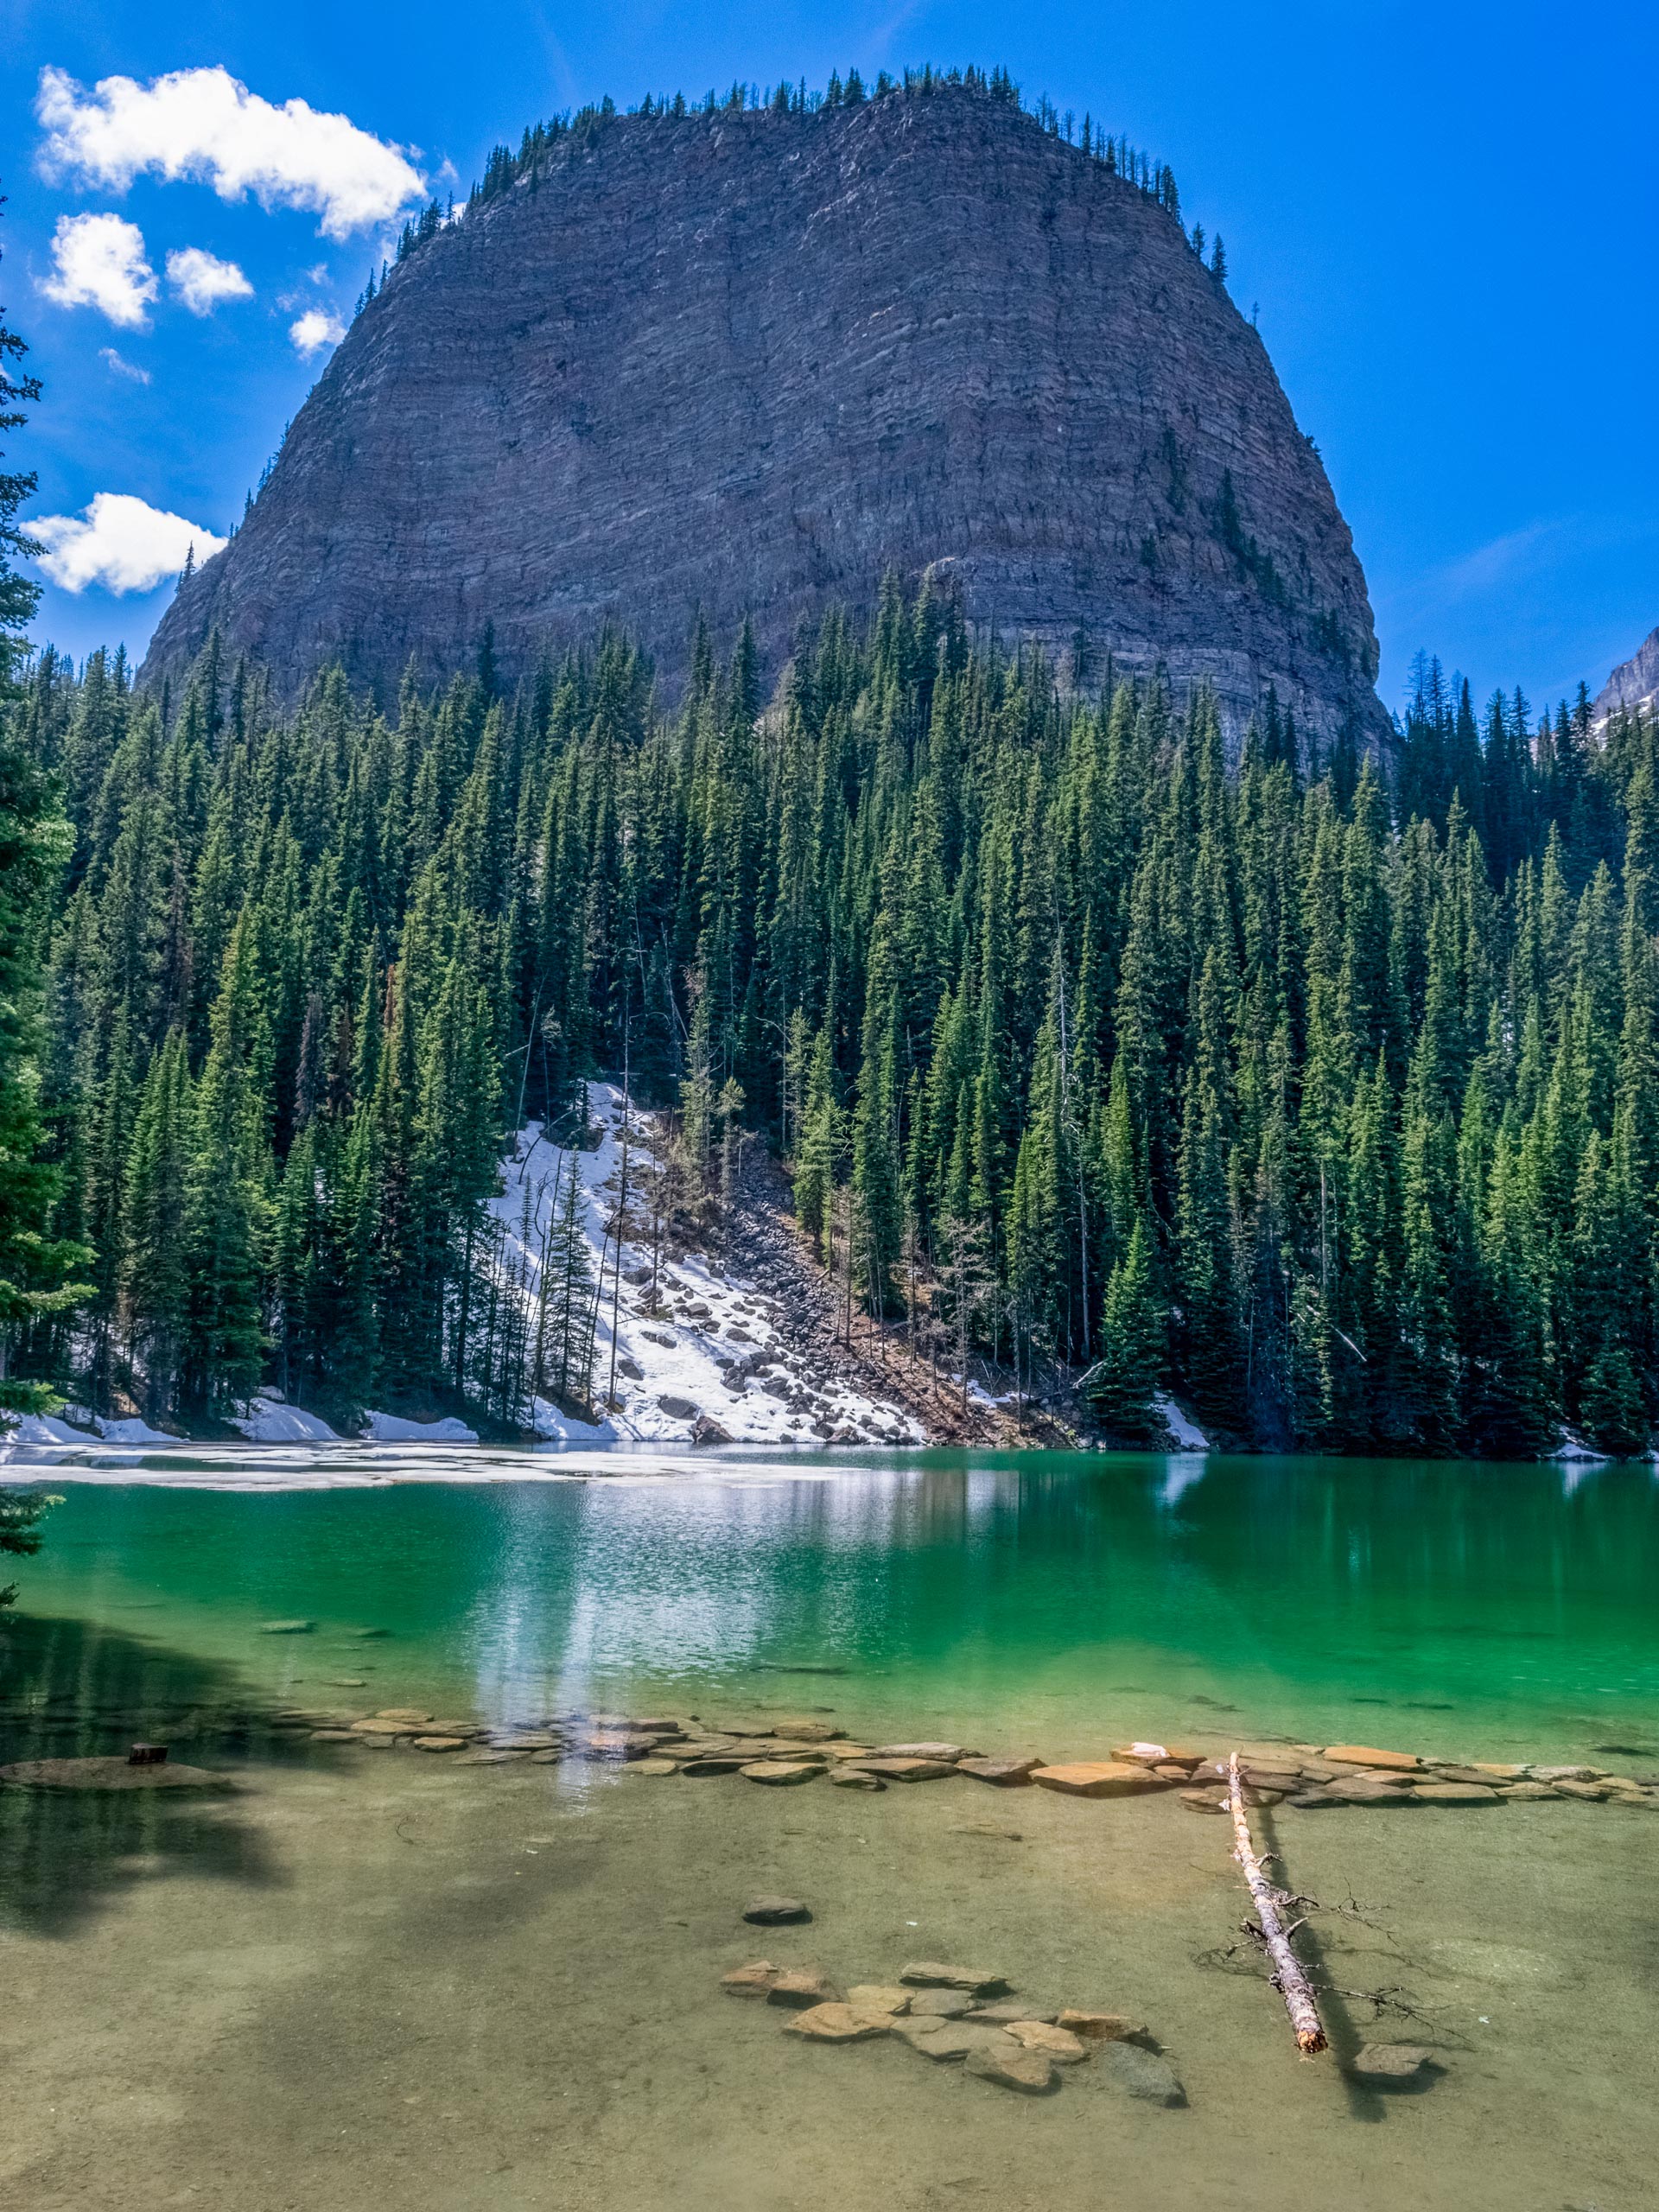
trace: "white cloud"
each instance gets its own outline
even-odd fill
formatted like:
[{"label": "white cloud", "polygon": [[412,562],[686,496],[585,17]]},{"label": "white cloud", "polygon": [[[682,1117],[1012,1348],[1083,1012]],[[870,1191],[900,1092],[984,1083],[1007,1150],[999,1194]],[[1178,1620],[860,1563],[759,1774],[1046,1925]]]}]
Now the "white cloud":
[{"label": "white cloud", "polygon": [[144,385],[149,385],[152,380],[150,372],[127,359],[111,346],[99,349],[99,357],[114,374]]},{"label": "white cloud", "polygon": [[88,93],[60,68],[42,69],[35,113],[47,131],[40,163],[45,175],[123,191],[141,174],[207,182],[226,201],[252,193],[267,210],[278,207],[315,210],[321,233],[337,240],[391,217],[424,190],[424,180],[398,147],[376,138],[340,114],[321,112],[298,99],[277,106],[251,92],[221,66],[177,71],[143,84],[121,75],[104,79]]},{"label": "white cloud", "polygon": [[143,238],[139,227],[114,213],[107,213],[60,217],[53,241],[54,273],[41,286],[46,297],[64,307],[92,305],[120,327],[140,328],[146,325],[145,306],[157,295],[157,280],[147,260]]},{"label": "white cloud", "polygon": [[147,591],[182,570],[192,545],[198,566],[224,548],[226,540],[176,514],[156,509],[135,496],[99,493],[79,517],[49,516],[30,521],[28,531],[47,548],[39,565],[51,582],[76,594],[96,584],[116,594]]},{"label": "white cloud", "polygon": [[168,251],[166,264],[168,280],[186,308],[199,317],[209,316],[222,301],[251,297],[254,289],[238,264],[220,259],[204,249],[193,247]]},{"label": "white cloud", "polygon": [[333,313],[314,308],[301,315],[289,327],[289,335],[292,342],[302,357],[308,359],[325,347],[338,344],[345,334],[345,327]]}]

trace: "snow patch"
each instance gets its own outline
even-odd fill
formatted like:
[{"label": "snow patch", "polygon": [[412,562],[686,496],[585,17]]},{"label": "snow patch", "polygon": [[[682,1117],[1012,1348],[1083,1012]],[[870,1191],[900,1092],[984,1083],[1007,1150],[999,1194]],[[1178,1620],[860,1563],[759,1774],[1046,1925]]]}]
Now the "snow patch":
[{"label": "snow patch", "polygon": [[1570,1429],[1563,1428],[1559,1431],[1559,1441],[1555,1449],[1545,1456],[1551,1460],[1562,1463],[1608,1464],[1610,1455],[1596,1451],[1580,1436]]},{"label": "snow patch", "polygon": [[19,1444],[35,1445],[81,1445],[89,1440],[86,1432],[75,1429],[56,1417],[30,1414],[20,1416],[3,1431],[7,1446]]},{"label": "snow patch", "polygon": [[[657,1262],[658,1312],[647,1306],[653,1255],[649,1245],[627,1239],[621,1247],[622,1294],[614,1298],[615,1253],[609,1238],[620,1194],[623,1092],[614,1084],[587,1085],[587,1118],[599,1135],[595,1150],[579,1151],[553,1144],[538,1122],[526,1124],[502,1168],[503,1189],[493,1202],[534,1306],[538,1298],[542,1247],[573,1170],[579,1179],[579,1210],[592,1271],[604,1275],[594,1332],[594,1391],[603,1407],[615,1366],[615,1399],[596,1425],[573,1420],[539,1397],[534,1406],[535,1433],[555,1444],[690,1441],[700,1420],[715,1425],[729,1440],[822,1447],[834,1441],[921,1443],[925,1432],[910,1415],[819,1374],[784,1344],[769,1304],[743,1281],[720,1276],[698,1255]],[[630,1111],[630,1226],[638,1230],[635,1174],[649,1161],[658,1138],[654,1120],[634,1105]]]},{"label": "snow patch", "polygon": [[337,1433],[317,1415],[263,1394],[251,1400],[244,1414],[232,1418],[231,1425],[251,1443],[271,1444],[301,1441],[338,1442]]},{"label": "snow patch", "polygon": [[[181,1442],[179,1437],[156,1430],[138,1417],[98,1417],[86,1414],[87,1426],[74,1426],[57,1415],[28,1414],[18,1417],[11,1426],[0,1423],[0,1432],[8,1446],[82,1446],[100,1441],[130,1445],[155,1444],[172,1446]],[[64,1411],[85,1412],[81,1408],[64,1408]]]},{"label": "snow patch", "polygon": [[1178,1449],[1185,1452],[1209,1452],[1213,1448],[1208,1438],[1166,1391],[1154,1394],[1154,1405]]},{"label": "snow patch", "polygon": [[415,1421],[372,1409],[366,1414],[365,1425],[360,1433],[365,1439],[383,1443],[417,1443],[477,1444],[478,1433],[459,1420],[450,1416],[428,1422]]},{"label": "snow patch", "polygon": [[578,1445],[603,1443],[615,1440],[618,1432],[609,1420],[590,1424],[563,1413],[556,1406],[539,1395],[532,1401],[529,1424],[538,1441]]}]

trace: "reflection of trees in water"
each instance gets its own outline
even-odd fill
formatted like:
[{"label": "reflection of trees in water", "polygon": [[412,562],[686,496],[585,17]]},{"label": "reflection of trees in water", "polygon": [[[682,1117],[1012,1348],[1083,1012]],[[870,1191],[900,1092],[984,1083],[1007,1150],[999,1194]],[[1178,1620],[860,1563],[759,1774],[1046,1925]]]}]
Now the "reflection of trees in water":
[{"label": "reflection of trees in water", "polygon": [[[176,1650],[80,1620],[12,1618],[0,1635],[0,1762],[122,1753],[137,1738],[166,1742],[175,1755],[214,1768],[280,1753],[283,1735],[231,1671]],[[0,1786],[0,1924],[61,1936],[131,1882],[176,1872],[263,1885],[279,1878],[261,1840],[240,1815],[236,1800],[164,1789],[106,1791]]]}]

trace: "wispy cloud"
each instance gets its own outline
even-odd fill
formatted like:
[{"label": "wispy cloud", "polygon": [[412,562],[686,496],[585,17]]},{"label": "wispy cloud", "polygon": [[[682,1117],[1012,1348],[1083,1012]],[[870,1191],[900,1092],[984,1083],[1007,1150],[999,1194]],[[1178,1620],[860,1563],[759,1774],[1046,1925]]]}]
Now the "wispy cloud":
[{"label": "wispy cloud", "polygon": [[227,202],[252,194],[263,206],[316,212],[321,233],[337,240],[388,219],[424,191],[424,180],[401,148],[357,127],[346,115],[316,111],[299,99],[276,105],[256,95],[220,66],[175,71],[143,84],[122,75],[103,79],[89,92],[62,70],[48,67],[41,71],[35,112],[46,132],[39,164],[46,176],[124,192],[139,175],[207,182]]},{"label": "wispy cloud", "polygon": [[205,249],[192,247],[168,251],[166,264],[168,283],[188,311],[199,317],[211,316],[218,305],[226,301],[251,297],[254,288],[237,263],[221,259]]},{"label": "wispy cloud", "polygon": [[143,238],[139,227],[112,213],[60,216],[52,241],[53,272],[40,286],[46,297],[63,307],[91,306],[121,327],[143,328],[147,322],[146,307],[157,293],[157,279],[147,259]]},{"label": "wispy cloud", "polygon": [[1438,567],[1424,582],[1442,606],[1487,592],[1531,569],[1540,556],[1548,553],[1553,540],[1564,525],[1557,520],[1536,520],[1503,534]]},{"label": "wispy cloud", "polygon": [[151,372],[129,360],[111,346],[99,349],[99,357],[114,375],[148,386],[152,381]]},{"label": "wispy cloud", "polygon": [[178,514],[156,509],[136,496],[99,493],[79,516],[47,516],[29,522],[29,531],[46,549],[39,565],[50,581],[73,594],[99,585],[116,594],[148,591],[183,569],[192,549],[198,564],[221,550],[227,541]]}]

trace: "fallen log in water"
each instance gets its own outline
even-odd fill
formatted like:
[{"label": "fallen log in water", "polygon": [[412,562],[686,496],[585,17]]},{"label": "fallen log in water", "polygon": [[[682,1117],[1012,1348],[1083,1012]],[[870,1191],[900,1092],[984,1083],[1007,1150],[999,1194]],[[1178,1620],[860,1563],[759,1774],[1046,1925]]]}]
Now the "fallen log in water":
[{"label": "fallen log in water", "polygon": [[1257,1914],[1261,1936],[1274,1969],[1270,1979],[1283,1998],[1300,2053],[1307,2057],[1328,2048],[1311,1986],[1292,1945],[1282,1912],[1291,1899],[1268,1879],[1262,1862],[1253,1848],[1246,1815],[1238,1757],[1235,1751],[1228,1761],[1230,1806],[1236,1839],[1235,1856],[1240,1864]]}]

